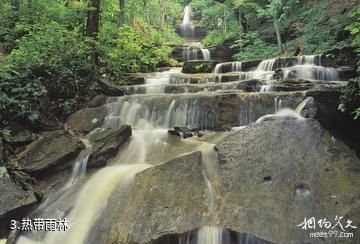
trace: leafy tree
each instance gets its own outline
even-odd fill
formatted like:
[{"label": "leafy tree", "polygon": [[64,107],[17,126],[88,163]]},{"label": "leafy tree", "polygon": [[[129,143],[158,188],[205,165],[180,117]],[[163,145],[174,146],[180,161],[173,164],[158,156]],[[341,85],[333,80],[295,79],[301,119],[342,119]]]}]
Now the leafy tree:
[{"label": "leafy tree", "polygon": [[[339,109],[344,112],[349,112],[353,114],[355,119],[360,118],[360,76],[359,78],[350,81],[347,85],[343,90],[340,98],[340,102]],[[353,38],[353,45],[355,49],[358,54],[359,60],[358,64],[360,65],[360,6],[354,11],[353,15],[355,18],[354,22],[345,28],[352,34]],[[360,66],[358,66],[358,72],[360,72]]]},{"label": "leafy tree", "polygon": [[268,19],[273,21],[273,23],[275,30],[279,49],[281,54],[283,54],[284,50],[281,35],[281,23],[287,18],[290,11],[294,6],[297,2],[297,0],[269,0],[267,5],[263,8],[259,6],[258,11],[260,17],[264,17]]}]

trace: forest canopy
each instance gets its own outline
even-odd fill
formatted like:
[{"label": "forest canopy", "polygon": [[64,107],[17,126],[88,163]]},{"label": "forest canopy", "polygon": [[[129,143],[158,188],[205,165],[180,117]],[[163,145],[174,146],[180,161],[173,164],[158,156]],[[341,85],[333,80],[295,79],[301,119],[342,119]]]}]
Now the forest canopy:
[{"label": "forest canopy", "polygon": [[[0,105],[1,109],[0,122],[1,126],[0,135],[4,138],[9,134],[8,123],[14,119],[33,128],[54,120],[61,120],[84,104],[88,99],[96,94],[98,80],[107,79],[118,85],[127,84],[123,74],[131,72],[153,72],[157,67],[179,65],[170,57],[172,47],[185,43],[177,31],[182,19],[184,6],[190,3],[194,10],[201,13],[200,27],[206,29],[207,35],[203,42],[206,47],[226,45],[234,50],[234,60],[275,57],[279,55],[308,54],[325,54],[335,49],[340,50],[347,47],[357,47],[356,51],[360,53],[359,9],[355,0],[335,1],[322,0],[318,1],[276,0],[227,0],[223,1],[205,0],[182,1],[178,0],[115,0],[78,0],[74,1],[64,0],[0,0],[0,42],[2,53],[0,57]],[[359,91],[352,88],[343,94],[341,109],[345,111],[359,111],[353,103],[353,95]]]}]

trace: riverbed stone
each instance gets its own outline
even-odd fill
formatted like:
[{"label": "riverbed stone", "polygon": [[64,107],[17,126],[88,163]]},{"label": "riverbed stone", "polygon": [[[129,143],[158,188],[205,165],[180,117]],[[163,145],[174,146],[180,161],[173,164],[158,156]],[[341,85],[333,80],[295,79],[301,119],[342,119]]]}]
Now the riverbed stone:
[{"label": "riverbed stone", "polygon": [[0,237],[3,238],[9,233],[10,220],[15,219],[20,220],[20,218],[25,217],[28,212],[36,205],[38,201],[34,194],[31,190],[23,190],[20,186],[15,184],[5,167],[0,167],[0,230]]},{"label": "riverbed stone", "polygon": [[[360,226],[360,216],[356,211],[360,206],[360,160],[356,157],[355,153],[342,143],[333,139],[331,135],[323,129],[317,121],[313,119],[291,120],[281,119],[254,123],[243,129],[226,137],[223,141],[216,145],[219,159],[219,178],[218,191],[223,202],[218,210],[220,214],[219,222],[225,227],[240,232],[246,232],[276,243],[305,243],[314,241],[309,236],[310,230],[303,230],[298,226],[307,218],[315,217],[317,219],[326,218],[334,224],[336,215],[352,220],[355,226]],[[360,240],[355,229],[350,229],[356,237],[355,242]],[[325,243],[326,239],[317,239],[317,243]]]},{"label": "riverbed stone", "polygon": [[96,167],[94,168],[102,167],[106,165],[108,160],[116,155],[120,146],[132,135],[132,131],[130,125],[124,125],[119,128],[112,128],[90,134],[87,138],[89,141],[92,147],[91,149],[92,151],[89,158],[88,165],[90,167]]},{"label": "riverbed stone", "polygon": [[72,130],[76,132],[83,133],[87,133],[96,128],[101,127],[105,118],[107,114],[107,111],[105,106],[99,106],[101,107],[89,108],[85,108],[80,110],[69,116],[68,120],[67,121],[67,126]]},{"label": "riverbed stone", "polygon": [[125,192],[120,188],[114,192],[108,201],[108,205],[95,227],[91,230],[88,239],[93,243],[149,243],[164,235],[172,233],[183,233],[197,228],[201,222],[202,215],[207,212],[207,194],[206,185],[201,170],[201,152],[195,152],[180,157],[163,164],[148,169],[137,174],[134,180]]},{"label": "riverbed stone", "polygon": [[44,133],[39,139],[28,145],[25,151],[18,155],[17,160],[11,163],[12,167],[36,176],[50,171],[53,173],[57,170],[69,167],[73,161],[84,147],[83,143],[78,139],[74,138],[64,130],[58,130],[56,131]]}]

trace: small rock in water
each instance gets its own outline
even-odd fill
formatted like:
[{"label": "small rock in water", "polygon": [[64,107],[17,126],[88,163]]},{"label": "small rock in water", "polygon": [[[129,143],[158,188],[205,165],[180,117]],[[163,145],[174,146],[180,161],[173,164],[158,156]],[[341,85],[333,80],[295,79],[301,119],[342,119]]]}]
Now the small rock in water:
[{"label": "small rock in water", "polygon": [[192,129],[185,127],[174,127],[174,129],[168,130],[168,132],[169,134],[181,137],[185,139],[190,137],[197,136],[201,137],[203,134],[200,133],[198,128],[192,128]]},{"label": "small rock in water", "polygon": [[310,195],[311,193],[311,192],[308,187],[304,184],[299,184],[296,188],[296,195],[300,197],[306,197]]}]

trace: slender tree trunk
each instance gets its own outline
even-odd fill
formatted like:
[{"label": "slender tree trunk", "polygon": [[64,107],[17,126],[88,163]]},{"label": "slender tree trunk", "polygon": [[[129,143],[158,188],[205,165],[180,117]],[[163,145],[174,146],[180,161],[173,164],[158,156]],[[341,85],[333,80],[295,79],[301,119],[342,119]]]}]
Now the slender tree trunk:
[{"label": "slender tree trunk", "polygon": [[20,8],[20,0],[11,0],[11,3],[13,7],[17,10],[21,9]]},{"label": "slender tree trunk", "polygon": [[224,14],[223,17],[224,21],[223,22],[224,33],[226,36],[227,32],[227,21],[226,10],[224,10]]},{"label": "slender tree trunk", "polygon": [[[96,39],[98,35],[100,22],[100,12],[101,0],[90,0],[90,8],[91,8],[88,12],[86,27],[86,36]],[[91,58],[94,63],[98,63],[98,54],[96,49],[95,42],[94,41],[92,48]]]},{"label": "slender tree trunk", "polygon": [[143,0],[144,14],[145,12],[144,16],[144,20],[146,24],[147,22],[147,26],[150,30],[151,27],[151,23],[150,21],[149,10],[147,4],[147,0]]},{"label": "slender tree trunk", "polygon": [[274,19],[274,26],[276,34],[278,44],[281,55],[282,54],[284,53],[284,49],[283,48],[281,36],[279,23],[277,19]]},{"label": "slender tree trunk", "polygon": [[134,3],[135,4],[133,0],[132,2],[130,14],[130,22],[133,27],[135,26],[135,7]]},{"label": "slender tree trunk", "polygon": [[86,36],[92,37],[96,38],[99,31],[100,17],[100,0],[90,0],[90,5],[91,9],[88,12],[86,28]]},{"label": "slender tree trunk", "polygon": [[245,16],[245,14],[242,9],[239,9],[239,23],[241,26],[244,33],[247,33],[248,31],[248,27],[247,20]]},{"label": "slender tree trunk", "polygon": [[125,23],[125,0],[119,0],[119,9],[120,7],[119,16],[119,22],[120,26],[123,26]]}]

